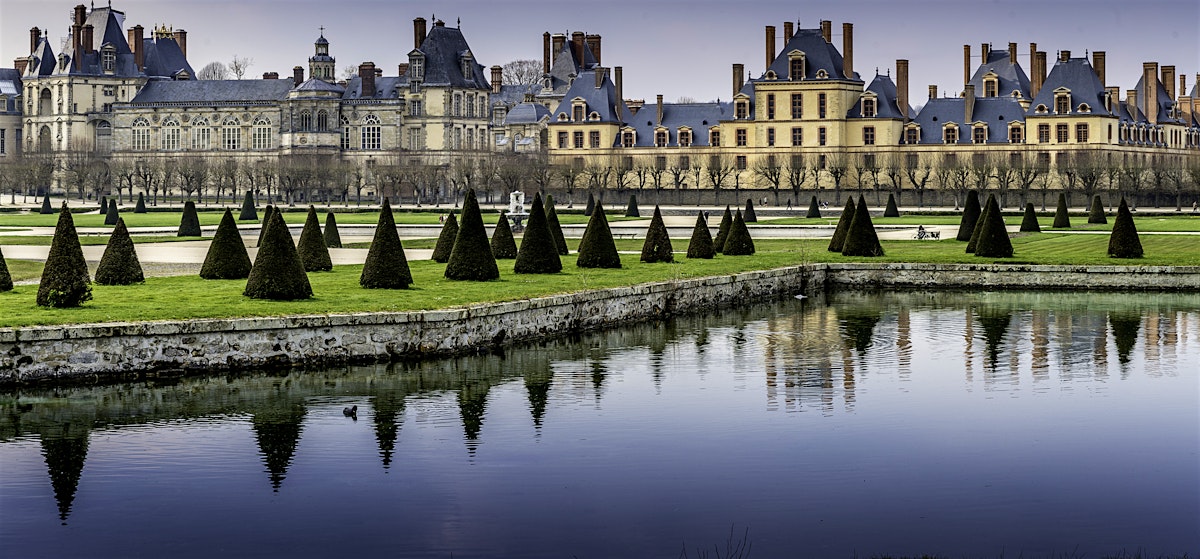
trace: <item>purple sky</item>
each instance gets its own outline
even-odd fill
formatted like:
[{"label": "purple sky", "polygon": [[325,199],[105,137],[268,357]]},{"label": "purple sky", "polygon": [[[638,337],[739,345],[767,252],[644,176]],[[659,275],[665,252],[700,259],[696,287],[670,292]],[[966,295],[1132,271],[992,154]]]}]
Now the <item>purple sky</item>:
[{"label": "purple sky", "polygon": [[[274,71],[287,76],[294,65],[306,66],[321,25],[340,68],[371,60],[392,76],[412,46],[412,18],[437,16],[453,27],[458,19],[478,61],[487,66],[522,58],[541,58],[542,32],[583,31],[603,36],[603,65],[624,67],[626,97],[652,99],[660,92],[669,101],[685,96],[699,100],[730,99],[730,65],[741,62],[756,78],[764,69],[764,25],[777,26],[777,47],[782,48],[782,22],[799,19],[801,28],[817,28],[821,19],[833,20],[834,44],[841,48],[841,22],[854,23],[855,69],[869,82],[877,68],[885,74],[899,57],[910,59],[910,95],[916,106],[923,102],[927,84],[937,84],[943,95],[961,91],[962,44],[971,44],[977,65],[981,43],[990,42],[994,49],[1006,49],[1008,41],[1018,42],[1019,61],[1028,73],[1028,42],[1036,42],[1052,61],[1060,48],[1079,56],[1090,50],[1106,50],[1108,83],[1124,90],[1136,84],[1143,62],[1156,61],[1188,76],[1189,91],[1200,68],[1200,3],[1195,0],[916,0],[842,0],[838,2],[674,0],[609,0],[596,2],[521,0],[411,2],[403,0],[119,0],[112,7],[126,12],[128,27],[139,23],[148,29],[161,23],[188,30],[189,60],[197,70],[212,60],[226,62],[236,54],[254,59],[249,76]],[[11,66],[13,57],[28,55],[29,27],[48,28],[56,50],[69,29],[71,8],[78,2],[59,0],[0,0],[0,65]]]}]

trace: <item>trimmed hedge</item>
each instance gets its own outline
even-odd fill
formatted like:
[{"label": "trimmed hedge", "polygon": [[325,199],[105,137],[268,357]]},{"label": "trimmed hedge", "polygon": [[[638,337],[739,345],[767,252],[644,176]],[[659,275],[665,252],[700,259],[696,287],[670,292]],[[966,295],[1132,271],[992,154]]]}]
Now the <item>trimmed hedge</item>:
[{"label": "trimmed hedge", "polygon": [[327,248],[341,248],[342,244],[334,213],[331,211],[327,213],[323,237],[324,242]]},{"label": "trimmed hedge", "polygon": [[432,254],[432,259],[439,263],[448,263],[459,230],[459,226],[455,212],[451,210],[446,219],[438,238]]},{"label": "trimmed hedge", "polygon": [[549,194],[545,197],[544,206],[548,225],[555,242],[557,250],[559,255],[569,255],[569,249],[559,221],[558,220],[553,197]]},{"label": "trimmed hedge", "polygon": [[743,213],[743,221],[746,223],[758,222],[755,211],[753,200],[748,198],[746,202],[745,209]]},{"label": "trimmed hedge", "polygon": [[114,200],[107,204],[104,223],[106,225],[116,225],[120,219],[118,206],[117,202]]},{"label": "trimmed hedge", "polygon": [[713,242],[714,250],[718,253],[723,253],[726,240],[733,222],[733,214],[729,206],[727,205],[719,223],[717,234]]},{"label": "trimmed hedge", "polygon": [[2,252],[0,250],[0,292],[11,291],[14,286],[9,269],[8,268]]},{"label": "trimmed hedge", "polygon": [[814,194],[811,198],[811,201],[805,216],[807,218],[822,218],[821,213],[819,207],[819,203],[816,196]]},{"label": "trimmed hedge", "polygon": [[45,215],[53,213],[53,208],[50,201],[48,192],[44,197],[42,205],[39,213]]},{"label": "trimmed hedge", "polygon": [[555,243],[540,194],[535,194],[520,247],[516,252],[515,273],[558,273],[563,269],[558,249]]},{"label": "trimmed hedge", "polygon": [[640,214],[636,196],[635,194],[631,194],[630,196],[625,215],[625,217],[640,217]]},{"label": "trimmed hedge", "polygon": [[1115,258],[1140,258],[1144,256],[1143,248],[1130,212],[1124,198],[1122,198],[1110,237],[1108,251],[1109,256]]},{"label": "trimmed hedge", "polygon": [[[498,279],[499,273],[495,258],[492,252],[474,189],[467,189],[462,212],[462,223],[457,232],[444,274],[447,279],[456,280],[483,281]],[[552,253],[557,256],[544,223],[543,214],[543,228]]]},{"label": "trimmed hedge", "polygon": [[258,247],[262,245],[267,223],[269,223],[271,216],[278,210],[272,205],[267,205],[264,211],[264,214],[258,237],[255,246]]},{"label": "trimmed hedge", "polygon": [[265,232],[262,245],[256,256],[243,294],[253,299],[290,300],[306,299],[312,297],[313,293],[303,264],[281,213],[277,210],[271,216],[265,227]]},{"label": "trimmed hedge", "polygon": [[138,195],[138,199],[134,211],[135,214],[143,214],[147,213],[144,194],[139,192]]},{"label": "trimmed hedge", "polygon": [[257,221],[258,218],[252,192],[247,189],[238,219],[240,221]]},{"label": "trimmed hedge", "polygon": [[739,210],[735,214],[727,237],[722,251],[725,256],[734,256],[753,255],[755,251],[755,246],[749,232],[742,215]]},{"label": "trimmed hedge", "polygon": [[985,203],[981,213],[966,247],[965,252],[972,255],[975,252],[979,237],[983,229],[983,224],[990,207],[987,203]]},{"label": "trimmed hedge", "polygon": [[1019,229],[1020,232],[1041,232],[1041,230],[1034,207],[1033,203],[1027,203],[1025,209],[1023,219]]},{"label": "trimmed hedge", "polygon": [[389,200],[385,198],[381,207],[380,214],[375,233],[366,258],[360,278],[360,286],[370,289],[407,289],[414,281],[400,240],[396,228]]},{"label": "trimmed hedge", "polygon": [[854,211],[854,216],[847,231],[842,251],[843,256],[863,256],[868,257],[883,256],[884,252],[880,243],[863,196],[861,194]]},{"label": "trimmed hedge", "polygon": [[593,214],[596,204],[595,197],[590,191],[588,194],[588,198],[584,212],[584,215],[589,217]]},{"label": "trimmed hedge", "polygon": [[1060,193],[1052,226],[1052,228],[1069,228],[1071,227],[1065,193]]},{"label": "trimmed hedge", "polygon": [[490,243],[491,248],[493,255],[496,259],[516,259],[518,252],[517,247],[506,212],[502,211],[494,230]]},{"label": "trimmed hedge", "polygon": [[856,212],[856,206],[852,196],[848,196],[846,205],[839,219],[827,250],[831,252],[841,253],[844,247],[847,234]]},{"label": "trimmed hedge", "polygon": [[658,205],[656,205],[642,248],[640,260],[647,263],[673,262],[673,248]]},{"label": "trimmed hedge", "polygon": [[621,268],[621,262],[602,206],[596,205],[593,211],[582,239],[580,243],[577,260],[577,267],[584,268]]},{"label": "trimmed hedge", "polygon": [[231,210],[226,209],[207,252],[205,260],[200,271],[199,276],[204,279],[247,279],[252,268],[252,264],[245,245],[232,214]]},{"label": "trimmed hedge", "polygon": [[95,283],[99,285],[127,285],[144,282],[145,278],[132,241],[127,230],[124,220],[119,218],[108,242],[95,274]]},{"label": "trimmed hedge", "polygon": [[975,249],[975,256],[995,258],[1007,258],[1013,256],[1014,250],[1006,229],[1002,213],[995,195],[990,194],[987,203],[987,208],[984,212],[979,237],[976,242]]},{"label": "trimmed hedge", "polygon": [[900,217],[896,201],[893,193],[889,193],[889,195],[886,207],[883,216],[887,218]]},{"label": "trimmed hedge", "polygon": [[306,272],[321,271],[331,271],[333,266],[330,255],[321,230],[315,207],[310,205],[297,248],[299,256]]},{"label": "trimmed hedge", "polygon": [[70,211],[65,201],[62,204],[51,246],[38,289],[36,300],[36,305],[60,308],[67,307],[77,307],[92,299],[91,280]]},{"label": "trimmed hedge", "polygon": [[958,231],[956,236],[956,240],[961,241],[969,241],[973,233],[981,213],[981,208],[978,197],[978,193],[972,189],[968,193]]},{"label": "trimmed hedge", "polygon": [[203,235],[200,226],[196,208],[194,203],[190,200],[185,203],[177,236],[182,237],[199,237]]},{"label": "trimmed hedge", "polygon": [[107,196],[102,196],[100,201],[99,212],[97,212],[101,215],[107,215],[108,211],[108,201]]},{"label": "trimmed hedge", "polygon": [[715,255],[714,243],[711,235],[703,212],[698,212],[695,225],[690,239],[687,251],[687,258],[712,259]]},{"label": "trimmed hedge", "polygon": [[1107,224],[1104,208],[1100,196],[1097,195],[1093,198],[1089,213],[1088,222],[1090,224]]}]

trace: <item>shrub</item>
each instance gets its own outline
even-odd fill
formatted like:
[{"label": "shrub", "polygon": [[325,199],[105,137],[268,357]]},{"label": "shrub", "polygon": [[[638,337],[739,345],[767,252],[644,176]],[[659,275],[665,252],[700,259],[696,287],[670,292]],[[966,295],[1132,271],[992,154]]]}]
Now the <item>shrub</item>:
[{"label": "shrub", "polygon": [[194,203],[189,200],[185,204],[177,236],[182,237],[200,237],[202,234],[196,209]]},{"label": "shrub", "polygon": [[1143,254],[1143,249],[1131,214],[1124,198],[1122,197],[1109,241],[1108,256],[1115,258],[1141,258]]},{"label": "shrub", "polygon": [[134,213],[137,214],[143,214],[147,213],[147,209],[145,203],[144,193],[139,193],[137,203],[136,202]]},{"label": "shrub", "polygon": [[811,197],[811,201],[805,216],[807,218],[821,218],[821,213],[819,207],[819,203],[815,195]]},{"label": "shrub", "polygon": [[1033,203],[1027,203],[1025,209],[1022,221],[1019,230],[1021,232],[1041,232],[1041,230],[1034,207]]},{"label": "shrub", "polygon": [[53,208],[50,201],[48,192],[43,198],[43,202],[40,210],[40,214],[53,214]]},{"label": "shrub", "polygon": [[244,295],[254,299],[287,300],[306,299],[312,297],[312,290],[303,264],[281,213],[277,210],[271,216],[265,227],[262,245],[257,254],[248,277]]},{"label": "shrub", "polygon": [[249,276],[252,266],[245,244],[234,220],[231,210],[226,209],[221,221],[211,242],[199,275],[202,279],[245,279]]},{"label": "shrub", "polygon": [[260,228],[258,238],[256,242],[256,246],[261,246],[266,229],[266,224],[270,221],[271,215],[277,211],[273,205],[268,205],[265,209],[261,227]]},{"label": "shrub", "polygon": [[896,201],[893,193],[889,193],[889,195],[886,207],[883,216],[887,218],[900,217]]},{"label": "shrub", "polygon": [[647,263],[666,262],[673,262],[673,248],[658,206],[654,207],[654,213],[643,244],[640,261]]},{"label": "shrub", "polygon": [[748,198],[746,202],[745,210],[743,213],[743,221],[746,223],[757,222],[757,219],[754,207],[753,200]]},{"label": "shrub", "polygon": [[38,289],[36,300],[37,305],[53,307],[77,307],[92,298],[91,282],[89,274],[70,211],[65,201],[62,205],[49,252]]},{"label": "shrub", "polygon": [[979,217],[976,221],[976,224],[966,248],[966,253],[972,254],[975,253],[979,237],[983,229],[982,226],[987,215],[991,208],[986,202]]},{"label": "shrub", "polygon": [[101,215],[107,215],[108,211],[108,200],[106,196],[102,196],[100,201],[99,212],[97,212]]},{"label": "shrub", "polygon": [[247,189],[238,219],[240,221],[257,221],[258,218],[252,192]]},{"label": "shrub", "polygon": [[516,254],[516,261],[514,267],[515,273],[559,273],[562,269],[561,259],[546,216],[545,207],[540,196],[536,193],[531,206],[530,213],[519,250]]},{"label": "shrub", "polygon": [[597,204],[593,211],[580,243],[577,260],[577,267],[584,268],[621,268],[620,259],[602,206]]},{"label": "shrub", "polygon": [[[458,230],[448,261],[444,276],[452,280],[484,281],[498,279],[499,273],[495,258],[492,253],[488,237],[474,189],[468,189],[464,201],[462,215],[462,226]],[[542,224],[550,250],[557,257],[542,214]]]},{"label": "shrub", "polygon": [[107,204],[104,223],[106,225],[117,225],[119,218],[119,210],[117,202],[115,200]]},{"label": "shrub", "polygon": [[976,191],[972,190],[968,192],[962,216],[956,238],[959,241],[969,241],[973,233],[981,212],[981,208]]},{"label": "shrub", "polygon": [[698,212],[696,221],[687,250],[687,258],[712,259],[715,255],[714,243],[708,228],[708,225],[703,212]]},{"label": "shrub", "polygon": [[12,291],[14,285],[12,279],[2,252],[0,250],[0,292]]},{"label": "shrub", "polygon": [[640,214],[638,206],[637,199],[635,194],[631,194],[625,215],[625,217],[640,217]]},{"label": "shrub", "polygon": [[372,242],[367,255],[360,278],[360,286],[371,289],[379,288],[386,289],[406,289],[412,284],[413,280],[402,245],[397,232],[389,201],[385,198],[381,207],[380,215]]},{"label": "shrub", "polygon": [[998,258],[1007,258],[1013,256],[1014,251],[1004,223],[1003,214],[994,194],[989,196],[986,209],[983,214],[979,237],[976,242],[975,249],[976,256]]},{"label": "shrub", "polygon": [[323,237],[324,242],[327,248],[341,248],[342,245],[334,213],[330,210],[327,214]]},{"label": "shrub", "polygon": [[496,259],[516,259],[518,252],[516,244],[506,212],[502,212],[494,229],[490,244],[493,255]]},{"label": "shrub", "polygon": [[596,203],[593,195],[590,191],[588,194],[588,198],[584,212],[584,215],[590,217],[594,211]]},{"label": "shrub", "polygon": [[827,250],[831,252],[841,253],[843,249],[846,237],[856,212],[856,207],[852,196],[847,198],[847,203],[840,217]]},{"label": "shrub", "polygon": [[864,256],[868,257],[883,256],[884,254],[864,199],[861,194],[854,211],[854,216],[847,231],[842,253],[845,256]]},{"label": "shrub", "polygon": [[735,213],[722,253],[728,256],[733,256],[752,255],[755,251],[755,247],[742,215],[740,211]]},{"label": "shrub", "polygon": [[451,210],[445,221],[432,254],[432,259],[439,263],[448,263],[459,230],[459,226],[454,211]]},{"label": "shrub", "polygon": [[569,249],[564,236],[556,213],[554,201],[551,195],[546,195],[543,205],[546,213],[547,222],[556,245],[557,250],[559,255],[569,255]]},{"label": "shrub", "polygon": [[95,274],[95,282],[100,285],[127,285],[144,282],[144,274],[136,253],[135,248],[123,219],[119,219],[110,237]]},{"label": "shrub", "polygon": [[727,239],[730,228],[733,222],[733,215],[729,206],[727,206],[719,223],[717,234],[713,241],[714,249],[717,253],[723,253],[725,243]]},{"label": "shrub", "polygon": [[1052,225],[1052,228],[1070,228],[1071,226],[1069,218],[1066,198],[1065,193],[1060,193],[1054,218]]},{"label": "shrub", "polygon": [[1103,204],[1099,195],[1095,195],[1093,199],[1090,209],[1088,221],[1089,224],[1107,224],[1107,220],[1105,214]]},{"label": "shrub", "polygon": [[304,226],[302,230],[297,248],[299,256],[306,272],[319,271],[330,271],[333,267],[328,249],[321,231],[315,207],[310,205]]}]

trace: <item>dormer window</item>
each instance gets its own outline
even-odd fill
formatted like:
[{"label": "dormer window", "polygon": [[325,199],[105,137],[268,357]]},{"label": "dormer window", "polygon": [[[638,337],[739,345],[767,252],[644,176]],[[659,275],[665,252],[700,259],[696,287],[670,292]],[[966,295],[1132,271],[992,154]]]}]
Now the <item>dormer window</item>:
[{"label": "dormer window", "polygon": [[1055,114],[1069,114],[1070,110],[1070,96],[1069,92],[1055,92]]},{"label": "dormer window", "polygon": [[568,116],[565,112],[563,113],[559,113],[557,119],[560,122],[565,122],[569,120]]},{"label": "dormer window", "polygon": [[669,135],[666,129],[659,129],[655,131],[655,147],[664,147],[668,145]]},{"label": "dormer window", "polygon": [[600,116],[598,112],[592,111],[588,116],[588,120],[591,121],[598,121],[600,120]]},{"label": "dormer window", "polygon": [[473,80],[473,69],[474,63],[473,58],[468,52],[462,59],[462,74],[465,80]]},{"label": "dormer window", "polygon": [[678,132],[678,143],[680,147],[690,147],[692,142],[692,133],[690,129],[680,129]]},{"label": "dormer window", "polygon": [[861,113],[863,118],[874,118],[877,114],[877,99],[874,97],[865,97],[862,101],[862,109]]},{"label": "dormer window", "polygon": [[735,118],[740,119],[744,119],[748,118],[748,101],[744,100],[738,100],[735,104]]},{"label": "dormer window", "polygon": [[111,45],[106,45],[102,48],[101,55],[101,60],[102,70],[106,73],[111,73],[115,71],[116,57],[115,48]]},{"label": "dormer window", "polygon": [[806,57],[804,53],[799,51],[792,51],[789,55],[789,80],[801,80],[804,78],[806,70]]},{"label": "dormer window", "polygon": [[1091,113],[1091,106],[1086,103],[1082,103],[1076,108],[1077,112],[1084,113]]},{"label": "dormer window", "polygon": [[635,137],[634,132],[630,130],[627,130],[622,132],[622,146],[628,148],[634,147],[635,143]]},{"label": "dormer window", "polygon": [[777,78],[777,73],[772,70],[768,70],[765,75],[766,80],[776,80]]},{"label": "dormer window", "polygon": [[424,77],[424,65],[425,59],[423,54],[419,53],[415,53],[410,55],[409,69],[408,74],[410,78],[410,81],[423,81]]},{"label": "dormer window", "polygon": [[1048,110],[1047,106],[1043,104],[1040,104],[1035,107],[1035,113],[1040,114],[1045,114],[1049,111]]},{"label": "dormer window", "polygon": [[985,76],[983,82],[983,97],[994,97],[998,96],[998,85],[999,81],[995,73],[990,71]]},{"label": "dormer window", "polygon": [[720,147],[720,130],[715,127],[710,130],[710,146],[715,147]]},{"label": "dormer window", "polygon": [[958,143],[959,137],[959,133],[958,126],[953,123],[949,123],[943,129],[943,144],[954,144]]},{"label": "dormer window", "polygon": [[824,79],[828,78],[828,74],[827,73],[824,69],[821,69],[816,72],[816,78],[819,79]]},{"label": "dormer window", "polygon": [[972,134],[973,132],[972,140],[974,144],[983,144],[987,142],[987,129],[986,125],[977,125],[973,127]]},{"label": "dormer window", "polygon": [[582,122],[584,119],[585,109],[584,105],[582,101],[577,101],[573,103],[572,112],[572,121],[577,122]]},{"label": "dormer window", "polygon": [[907,144],[914,145],[919,143],[920,131],[919,126],[915,125],[910,125],[904,129],[904,143]]}]

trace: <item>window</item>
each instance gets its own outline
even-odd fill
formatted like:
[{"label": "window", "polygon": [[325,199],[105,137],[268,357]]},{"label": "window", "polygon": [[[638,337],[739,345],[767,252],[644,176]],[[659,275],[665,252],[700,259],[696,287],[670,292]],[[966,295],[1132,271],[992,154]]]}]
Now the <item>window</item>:
[{"label": "window", "polygon": [[915,144],[919,143],[919,129],[915,128],[907,128],[904,132],[904,143],[909,144]]},{"label": "window", "polygon": [[791,138],[792,146],[802,146],[803,140],[802,128],[798,127],[793,127],[791,130]]},{"label": "window", "polygon": [[747,130],[743,128],[740,128],[735,130],[735,144],[740,147],[743,147],[747,145]]},{"label": "window", "polygon": [[473,72],[472,74],[473,66],[473,59],[469,56],[463,58],[462,63],[462,71],[463,77],[467,80],[472,80]]},{"label": "window", "polygon": [[919,165],[919,154],[914,153],[910,153],[905,155],[905,166],[908,168],[917,168]]},{"label": "window", "polygon": [[748,101],[740,100],[735,103],[735,118],[740,119],[744,119],[748,118]]},{"label": "window", "polygon": [[862,131],[863,137],[863,141],[864,145],[875,145],[876,142],[875,129],[873,126],[865,126]]},{"label": "window", "polygon": [[115,47],[107,46],[102,49],[101,58],[102,70],[105,72],[111,72],[115,71],[116,57]]},{"label": "window", "polygon": [[775,146],[775,128],[768,128],[766,132],[767,132],[767,146]]},{"label": "window", "polygon": [[736,162],[736,169],[740,171],[747,169],[747,157],[744,155],[738,155],[735,160]]},{"label": "window", "polygon": [[822,146],[826,145],[827,141],[827,133],[825,127],[818,127],[818,145]]},{"label": "window", "polygon": [[685,156],[679,157],[679,166],[683,169],[687,169],[691,167],[690,162],[690,156]]},{"label": "window", "polygon": [[148,151],[150,148],[150,126],[148,121],[143,118],[136,118],[132,125],[131,136],[131,146],[134,151]]},{"label": "window", "polygon": [[792,119],[798,119],[802,118],[802,107],[803,105],[802,100],[803,98],[801,93],[793,93],[791,96],[791,111]]},{"label": "window", "polygon": [[321,110],[317,113],[316,124],[316,131],[323,131],[327,130],[328,126],[328,112],[325,110]]},{"label": "window", "polygon": [[270,120],[264,117],[260,117],[254,121],[252,133],[252,139],[253,149],[258,150],[265,150],[273,147],[273,133]]},{"label": "window", "polygon": [[584,136],[582,131],[574,131],[573,134],[573,148],[579,149],[584,147]]},{"label": "window", "polygon": [[802,80],[805,74],[805,58],[801,56],[789,59],[789,78],[792,80]]},{"label": "window", "polygon": [[1089,140],[1089,128],[1088,124],[1084,123],[1080,123],[1076,125],[1076,142],[1081,143],[1087,143]]},{"label": "window", "polygon": [[240,121],[232,116],[222,122],[222,148],[225,150],[240,150],[242,145]]},{"label": "window", "polygon": [[1038,124],[1038,139],[1039,143],[1049,143],[1050,139],[1050,128],[1049,124]]},{"label": "window", "polygon": [[[655,147],[663,147],[667,145],[668,141],[668,132],[665,130],[657,130],[655,133]],[[632,147],[632,133],[627,133],[630,137],[630,141],[628,147]]]},{"label": "window", "polygon": [[1059,143],[1067,143],[1069,139],[1069,125],[1065,124],[1057,124],[1056,127],[1056,141]]},{"label": "window", "polygon": [[943,142],[946,144],[954,144],[958,142],[959,138],[959,131],[957,126],[952,125],[944,128],[943,131]]},{"label": "window", "polygon": [[557,135],[557,143],[559,149],[566,149],[568,146],[568,132],[563,131],[559,131]]},{"label": "window", "polygon": [[347,150],[351,149],[351,133],[347,117],[343,116],[339,119],[341,130],[340,146],[342,150]]},{"label": "window", "polygon": [[1012,126],[1009,130],[1009,142],[1014,144],[1023,142],[1023,132],[1021,127],[1017,126]]},{"label": "window", "polygon": [[987,139],[987,129],[982,126],[977,126],[973,128],[973,143],[978,144],[982,144],[986,143]]},{"label": "window", "polygon": [[775,94],[771,93],[766,95],[767,111],[767,119],[772,121],[775,117]]},{"label": "window", "polygon": [[827,93],[818,93],[818,118],[822,119],[826,118],[827,100]]},{"label": "window", "polygon": [[862,105],[862,116],[866,118],[872,118],[876,116],[877,112],[877,100],[874,98],[863,98]]},{"label": "window", "polygon": [[691,130],[685,129],[681,129],[678,133],[678,143],[680,147],[690,147],[692,140],[692,134]]},{"label": "window", "polygon": [[459,94],[453,94],[452,111],[451,115],[456,116],[462,116],[462,96]]},{"label": "window", "polygon": [[827,160],[827,156],[824,154],[819,154],[817,162],[817,168],[822,170],[826,168]]},{"label": "window", "polygon": [[719,129],[712,129],[710,132],[710,146],[716,147],[720,147],[720,133]]},{"label": "window", "polygon": [[1039,152],[1037,155],[1037,165],[1039,169],[1045,170],[1050,167],[1050,152]]},{"label": "window", "polygon": [[424,57],[421,55],[415,55],[410,57],[409,69],[408,74],[411,80],[419,81],[423,81],[424,65]]},{"label": "window", "polygon": [[[622,147],[633,147],[635,142],[634,132],[630,131],[624,131],[621,136],[622,140]],[[659,139],[659,134],[656,132],[656,145],[662,146],[657,143]]]},{"label": "window", "polygon": [[0,129],[0,155],[5,154],[6,152],[6,135],[7,129]]},{"label": "window", "polygon": [[466,117],[471,118],[475,118],[475,106],[474,95],[467,95],[465,106],[466,110]]},{"label": "window", "polygon": [[581,104],[575,104],[573,107],[572,116],[572,120],[576,122],[584,121],[584,106]]},{"label": "window", "polygon": [[311,131],[313,122],[312,119],[312,113],[308,110],[302,110],[299,114],[297,130],[302,131]]},{"label": "window", "polygon": [[984,97],[996,97],[998,94],[998,80],[994,78],[988,78],[984,80]]},{"label": "window", "polygon": [[421,100],[417,99],[412,99],[409,104],[410,110],[410,116],[418,117],[422,116],[423,108],[423,104]]},{"label": "window", "polygon": [[362,121],[362,125],[360,129],[360,149],[367,150],[377,150],[381,149],[381,129],[379,119],[374,115],[366,115]]},{"label": "window", "polygon": [[169,117],[163,121],[160,139],[161,150],[175,151],[180,149],[180,126],[178,120],[172,117]]},{"label": "window", "polygon": [[600,131],[589,131],[589,147],[594,148],[600,148]]},{"label": "window", "polygon": [[666,170],[666,156],[656,156],[655,161],[655,168],[659,170]]},{"label": "window", "polygon": [[191,149],[196,150],[208,150],[211,146],[211,134],[210,125],[207,119],[203,118],[196,118],[191,123]]},{"label": "window", "polygon": [[867,153],[862,155],[862,165],[864,169],[868,169],[870,170],[877,169],[876,160],[876,155],[873,153]]},{"label": "window", "polygon": [[1070,111],[1069,104],[1070,106],[1070,98],[1069,94],[1057,94],[1055,98],[1055,114],[1068,114]]}]

